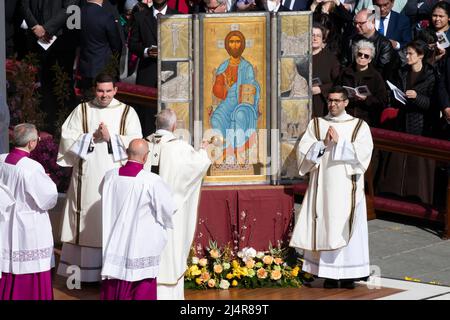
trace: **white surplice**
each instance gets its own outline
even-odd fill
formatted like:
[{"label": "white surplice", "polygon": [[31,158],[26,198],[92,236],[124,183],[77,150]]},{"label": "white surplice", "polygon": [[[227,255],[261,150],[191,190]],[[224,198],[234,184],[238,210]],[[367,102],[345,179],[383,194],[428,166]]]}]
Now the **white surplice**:
[{"label": "white surplice", "polygon": [[198,152],[189,144],[176,138],[171,132],[164,130],[159,130],[154,134],[148,137],[150,154],[145,169],[150,170],[152,165],[159,166],[159,175],[172,190],[177,210],[173,217],[173,229],[169,230],[167,244],[161,255],[160,268],[160,273],[158,277],[158,300],[184,299],[184,276],[187,266],[187,260],[191,247],[196,229],[198,204],[202,180],[211,163],[206,151],[201,148]]},{"label": "white surplice", "polygon": [[[0,184],[0,224],[9,221],[12,211],[12,207],[15,202],[15,200],[12,194],[7,186],[1,183]],[[3,261],[3,238],[0,234],[0,279],[2,275]],[[1,231],[1,226],[0,229]]]},{"label": "white surplice", "polygon": [[[71,265],[78,265],[81,269],[81,281],[91,282],[100,281],[101,265],[102,228],[101,197],[99,187],[105,173],[109,170],[120,167],[127,159],[126,150],[131,140],[142,137],[141,127],[138,116],[133,108],[129,107],[114,98],[108,107],[99,107],[92,101],[85,104],[85,113],[81,103],[69,116],[62,127],[61,138],[57,162],[60,166],[73,167],[71,180],[67,195],[62,226],[61,241],[64,242],[58,274],[65,276],[67,267]],[[111,154],[108,150],[108,144],[104,141],[93,143],[93,134],[98,128],[101,121],[107,126],[111,139]]]},{"label": "white surplice", "polygon": [[134,177],[119,176],[119,169],[113,169],[105,175],[102,192],[103,220],[103,260],[102,279],[117,279],[132,282],[158,277],[160,255],[167,242],[167,230],[172,228],[172,216],[175,210],[175,205],[169,188],[158,175],[142,170]]},{"label": "white surplice", "polygon": [[[299,145],[299,169],[301,176],[310,173],[309,186],[304,198],[300,212],[296,218],[296,223],[289,246],[305,250],[305,257],[304,270],[323,277],[339,279],[369,276],[368,238],[364,184],[364,174],[370,163],[373,147],[373,143],[369,127],[365,122],[344,113],[338,117],[329,116],[311,121]],[[338,143],[325,147],[323,141],[330,126],[334,127],[338,133],[339,137]]]},{"label": "white surplice", "polygon": [[41,164],[31,159],[24,157],[15,165],[5,163],[6,154],[0,156],[0,183],[6,185],[11,192],[16,202],[12,209],[9,221],[0,221],[0,233],[2,241],[3,264],[1,268],[3,272],[15,274],[28,274],[49,271],[54,265],[52,226],[47,211],[56,206],[58,195],[56,185],[45,172]]}]

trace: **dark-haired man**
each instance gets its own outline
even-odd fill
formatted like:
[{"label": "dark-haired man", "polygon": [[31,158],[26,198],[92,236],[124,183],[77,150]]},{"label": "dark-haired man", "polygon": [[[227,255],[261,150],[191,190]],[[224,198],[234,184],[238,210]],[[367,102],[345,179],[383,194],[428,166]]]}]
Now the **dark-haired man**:
[{"label": "dark-haired man", "polygon": [[311,120],[298,148],[300,162],[299,171],[300,175],[310,174],[309,186],[294,228],[290,246],[304,250],[304,259],[303,270],[325,279],[324,288],[354,288],[355,280],[368,277],[370,273],[366,206],[364,188],[364,173],[368,167],[372,156],[373,143],[369,126],[362,120],[349,115],[344,111],[349,102],[345,89],[339,86],[330,89],[327,100],[329,113],[326,117]]},{"label": "dark-haired man", "polygon": [[73,167],[72,177],[67,195],[67,200],[64,211],[61,242],[64,242],[58,273],[67,277],[66,268],[74,264],[81,268],[81,282],[99,282],[102,263],[102,226],[101,197],[99,187],[104,175],[108,170],[119,167],[128,158],[125,151],[131,139],[142,138],[140,122],[134,109],[114,99],[117,89],[113,77],[106,74],[99,74],[95,82],[95,98],[90,102],[80,104],[68,117],[62,127],[60,144],[57,162],[60,166]]}]

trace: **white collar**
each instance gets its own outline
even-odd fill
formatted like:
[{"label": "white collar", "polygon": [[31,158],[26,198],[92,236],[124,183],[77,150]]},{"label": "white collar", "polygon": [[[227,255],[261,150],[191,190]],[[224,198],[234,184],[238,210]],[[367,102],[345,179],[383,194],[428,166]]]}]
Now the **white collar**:
[{"label": "white collar", "polygon": [[166,135],[172,135],[174,134],[170,131],[163,129],[158,129],[155,133],[155,135],[165,136]]},{"label": "white collar", "polygon": [[347,114],[345,110],[340,114],[340,115],[335,117],[333,116],[329,113],[325,116],[325,119],[329,121],[338,121],[338,122],[351,120],[355,117],[350,116],[352,115]]},{"label": "white collar", "polygon": [[157,18],[157,14],[160,13],[163,15],[165,15],[167,11],[168,7],[167,5],[160,11],[158,11],[154,6],[153,9],[153,15],[156,19]]},{"label": "white collar", "polygon": [[[391,10],[387,16],[385,17],[383,21],[388,21],[390,18],[392,10]],[[381,22],[381,18],[380,16],[380,20]]]}]

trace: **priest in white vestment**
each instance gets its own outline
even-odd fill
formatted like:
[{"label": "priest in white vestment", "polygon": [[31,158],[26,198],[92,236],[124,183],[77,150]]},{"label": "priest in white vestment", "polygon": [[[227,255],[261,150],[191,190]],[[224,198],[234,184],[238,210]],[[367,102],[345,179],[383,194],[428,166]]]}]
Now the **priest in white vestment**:
[{"label": "priest in white vestment", "polygon": [[149,142],[149,157],[146,163],[146,168],[159,175],[169,186],[172,190],[177,211],[173,217],[173,229],[169,230],[167,244],[161,255],[160,266],[160,271],[157,284],[158,300],[184,300],[184,274],[187,268],[187,260],[194,237],[197,220],[198,205],[202,180],[211,163],[205,148],[208,143],[204,142],[201,149],[197,151],[189,144],[179,139],[174,135],[177,119],[175,112],[170,109],[164,109],[156,117],[156,133],[146,138]]},{"label": "priest in white vestment", "polygon": [[171,191],[159,176],[153,173],[143,170],[148,156],[148,143],[142,139],[136,139],[131,142],[127,151],[128,161],[125,166],[107,172],[104,179],[102,189],[103,225],[103,259],[101,300],[157,300],[157,278],[159,270],[160,255],[167,242],[167,232],[172,226],[172,218],[175,208]]},{"label": "priest in white vestment", "polygon": [[66,273],[67,267],[74,265],[81,269],[81,282],[99,282],[102,264],[102,214],[101,197],[99,188],[106,171],[119,167],[127,161],[126,149],[130,141],[136,138],[142,138],[141,127],[138,116],[133,108],[122,103],[114,98],[117,90],[113,77],[106,74],[100,74],[95,81],[95,98],[87,103],[83,103],[76,107],[63,124],[57,162],[61,166],[73,168],[70,185],[68,190],[62,225],[61,240],[63,244],[62,253],[58,269],[58,274],[67,277],[71,274]]},{"label": "priest in white vestment", "polygon": [[[1,183],[0,184],[0,224],[9,221],[11,215],[12,207],[15,202],[15,200],[11,192],[7,186]],[[3,246],[2,242],[3,238],[2,234],[0,234],[0,278],[2,277],[3,259],[3,249],[2,251]],[[5,259],[8,259],[8,256],[6,255]]]},{"label": "priest in white vestment", "polygon": [[0,236],[2,240],[2,277],[0,281],[0,300],[53,300],[53,293],[51,275],[51,270],[54,266],[54,259],[53,248],[54,244],[48,211],[56,205],[58,196],[56,185],[46,173],[41,164],[29,158],[30,152],[36,148],[39,138],[35,126],[31,124],[19,124],[14,129],[14,140],[15,146],[9,154],[0,155],[0,184],[4,184],[10,191],[16,203],[9,209],[9,219],[0,219]]},{"label": "priest in white vestment", "polygon": [[304,258],[303,271],[325,278],[324,288],[354,288],[356,280],[368,277],[370,272],[366,205],[364,187],[364,174],[370,163],[373,147],[373,143],[369,126],[364,121],[346,114],[345,109],[349,102],[345,89],[338,86],[332,89],[328,96],[328,105],[329,113],[326,117],[312,119],[299,145],[299,167],[300,175],[310,174],[308,190],[305,195],[300,212],[297,217],[290,246],[304,250]]}]

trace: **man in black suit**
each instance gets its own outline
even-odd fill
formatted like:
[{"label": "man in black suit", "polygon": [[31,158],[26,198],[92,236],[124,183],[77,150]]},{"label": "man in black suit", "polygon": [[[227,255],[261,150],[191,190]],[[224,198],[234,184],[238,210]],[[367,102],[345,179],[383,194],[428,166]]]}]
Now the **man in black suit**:
[{"label": "man in black suit", "polygon": [[17,11],[19,0],[6,0],[5,5],[5,30],[6,52],[6,58],[13,56],[15,48],[14,38],[15,34],[16,17],[18,10]]},{"label": "man in black suit", "polygon": [[[41,109],[46,113],[47,117],[46,121],[47,127],[43,129],[53,132],[53,127],[56,117],[58,105],[56,98],[53,93],[55,74],[51,68],[57,63],[68,76],[72,84],[73,78],[73,66],[77,42],[74,38],[74,31],[67,29],[67,20],[69,16],[67,12],[68,7],[79,4],[79,0],[22,0],[20,3],[20,9],[27,26],[26,35],[26,41],[27,51],[36,54],[39,62],[39,79],[41,84],[40,91],[42,96],[41,105]],[[43,43],[48,43],[56,35],[56,39],[50,47],[46,50],[38,44],[38,40]],[[70,92],[72,99],[74,96],[74,91]]]},{"label": "man in black suit", "polygon": [[412,40],[411,25],[409,19],[406,15],[401,14],[392,10],[394,4],[394,0],[375,0],[372,2],[380,8],[380,20],[375,23],[376,30],[382,35],[389,39],[394,49],[398,50],[404,47],[408,43]]},{"label": "man in black suit", "polygon": [[[153,0],[153,6],[148,10],[135,13],[135,23],[131,31],[131,35],[129,45],[130,51],[138,56],[140,60],[137,71],[136,84],[150,87],[157,88],[158,84],[157,65],[158,50],[157,25],[157,19],[160,15],[175,14],[178,12],[167,6],[167,0]],[[148,135],[155,130],[154,125],[154,118],[156,111],[149,108],[138,108],[138,113],[141,123],[144,136]]]},{"label": "man in black suit", "polygon": [[120,54],[122,49],[122,41],[113,14],[109,12],[103,6],[103,0],[90,0],[81,8],[81,24],[79,69],[82,79],[79,87],[84,91],[84,98],[87,99],[91,97],[92,81],[98,74],[104,71],[111,73],[115,72],[118,76],[118,65],[111,65],[115,62],[114,56],[119,61]]},{"label": "man in black suit", "polygon": [[157,18],[159,14],[163,15],[168,14],[176,14],[177,12],[167,6],[167,0],[154,0],[151,10],[147,10],[135,13],[135,23],[131,32],[130,45],[131,52],[137,55],[140,59],[137,75],[136,84],[157,88],[157,59],[158,55],[157,44]]}]

